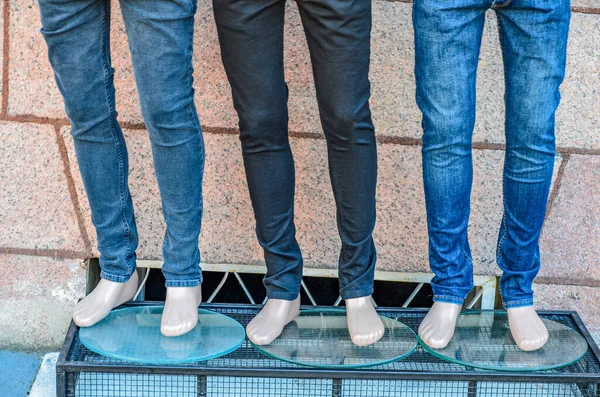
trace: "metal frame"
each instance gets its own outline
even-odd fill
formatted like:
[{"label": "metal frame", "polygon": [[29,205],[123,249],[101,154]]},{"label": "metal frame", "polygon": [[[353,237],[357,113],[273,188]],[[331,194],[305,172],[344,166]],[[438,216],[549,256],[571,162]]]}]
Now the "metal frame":
[{"label": "metal frame", "polygon": [[[97,363],[79,361],[75,362],[66,361],[74,342],[77,328],[72,322],[56,364],[57,376],[57,397],[66,396],[66,374],[85,372],[193,375],[198,376],[198,385],[206,385],[206,376],[255,377],[321,379],[334,379],[334,386],[339,384],[344,379],[359,379],[416,381],[420,380],[433,381],[456,381],[469,382],[469,395],[476,395],[477,382],[509,382],[561,383],[577,385],[580,389],[594,383],[600,388],[600,364],[594,366],[595,373],[581,366],[582,373],[558,372],[536,372],[522,373],[487,371],[446,372],[442,371],[392,370],[369,369],[333,370],[298,367],[290,368],[245,368],[235,367],[231,368],[199,364],[194,366],[184,365],[140,365]],[[568,316],[588,343],[590,353],[597,363],[600,363],[600,350],[576,312],[552,311],[543,311],[540,315],[549,315]],[[260,309],[258,305],[205,304],[203,308],[215,310]],[[378,308],[381,314],[392,312],[402,312],[407,314],[424,316],[428,309],[414,309]],[[163,302],[132,302],[127,306],[152,305],[161,305]]]},{"label": "metal frame", "polygon": [[[211,303],[223,286],[230,273],[234,275],[248,298],[251,304],[256,304],[255,300],[251,295],[238,273],[266,274],[266,267],[262,265],[224,264],[219,264],[203,263],[201,266],[204,271],[224,272],[225,274],[223,278],[211,296],[208,298],[207,303]],[[473,308],[476,303],[481,299],[481,309],[488,310],[494,309],[496,301],[496,292],[497,282],[495,276],[486,276],[476,275],[474,278],[474,285],[478,290],[474,298],[464,306],[468,309]],[[402,305],[403,308],[407,308],[424,284],[430,283],[433,277],[433,273],[416,273],[375,271],[375,280],[384,281],[390,281],[412,283],[417,283],[417,287]],[[336,278],[338,274],[338,269],[316,268],[303,267],[303,276],[314,277],[319,277]],[[151,268],[160,269],[162,266],[162,262],[157,260],[138,260],[136,263],[139,268]],[[308,296],[313,306],[318,306],[309,289],[302,280],[302,287]],[[338,306],[342,300],[339,296],[334,306]],[[265,297],[263,303],[267,302]]]}]

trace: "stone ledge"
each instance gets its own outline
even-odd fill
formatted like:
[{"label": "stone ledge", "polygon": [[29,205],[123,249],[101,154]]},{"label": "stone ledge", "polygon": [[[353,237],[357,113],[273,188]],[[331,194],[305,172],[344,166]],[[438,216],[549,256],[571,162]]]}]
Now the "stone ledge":
[{"label": "stone ledge", "polygon": [[85,295],[86,272],[80,265],[81,261],[38,257],[0,254],[0,324],[0,347],[7,347],[11,346],[36,349],[45,348],[56,348],[61,346],[76,302]]},{"label": "stone ledge", "polygon": [[587,328],[591,331],[596,333],[600,332],[600,307],[598,303],[600,300],[600,288],[596,288],[573,286],[564,285],[536,284],[534,282],[533,288],[535,295],[536,309],[541,310],[570,310],[577,311],[582,318]]}]

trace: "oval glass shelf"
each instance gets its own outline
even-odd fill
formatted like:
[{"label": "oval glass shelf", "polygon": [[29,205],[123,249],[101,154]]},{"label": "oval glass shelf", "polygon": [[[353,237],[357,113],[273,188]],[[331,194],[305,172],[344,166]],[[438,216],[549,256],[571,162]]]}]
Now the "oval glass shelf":
[{"label": "oval glass shelf", "polygon": [[245,330],[237,321],[222,314],[207,310],[199,309],[199,321],[195,328],[183,335],[175,337],[166,337],[161,334],[160,327],[163,306],[136,306],[113,310],[106,318],[91,327],[81,328],[79,332],[79,337],[83,345],[93,352],[109,357],[129,361],[150,364],[177,364],[203,361],[226,355],[241,346],[245,339]]},{"label": "oval glass shelf", "polygon": [[588,346],[586,340],[576,331],[566,325],[547,319],[542,319],[549,332],[549,341],[540,349],[529,352],[523,351],[516,345],[508,325],[508,317],[506,311],[467,311],[458,316],[454,337],[444,349],[432,349],[419,339],[420,343],[426,351],[437,357],[450,362],[483,369],[502,371],[533,371],[548,370],[567,366],[581,359],[587,351]]},{"label": "oval glass shelf", "polygon": [[409,327],[393,319],[381,316],[385,329],[385,335],[377,342],[368,346],[355,346],[351,340],[347,327],[346,314],[345,310],[336,309],[302,310],[298,317],[287,325],[280,336],[274,341],[267,345],[254,345],[257,350],[273,358],[300,365],[321,368],[345,369],[375,366],[399,360],[409,355],[415,350],[418,343],[416,335]]}]

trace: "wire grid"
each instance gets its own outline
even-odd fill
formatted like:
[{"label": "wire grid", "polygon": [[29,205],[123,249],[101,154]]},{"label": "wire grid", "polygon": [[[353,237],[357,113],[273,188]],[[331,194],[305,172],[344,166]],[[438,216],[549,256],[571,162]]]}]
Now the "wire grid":
[{"label": "wire grid", "polygon": [[176,375],[115,373],[83,372],[79,374],[71,373],[67,378],[67,397],[273,397],[277,396],[296,397],[476,397],[597,397],[598,388],[597,384],[500,382],[383,380],[278,378]]},{"label": "wire grid", "polygon": [[501,396],[512,397],[520,397],[524,396],[531,397],[570,396],[593,397],[598,396],[598,384],[588,383],[579,384],[571,383],[525,383],[503,382],[478,382],[476,386],[476,397],[483,397]]},{"label": "wire grid", "polygon": [[[222,376],[174,375],[160,374],[160,365],[152,373],[105,373],[95,372],[67,373],[67,397],[95,397],[99,396],[130,397],[246,396],[251,397],[283,396],[290,397],[302,396],[361,397],[406,396],[441,397],[508,396],[513,397],[570,396],[595,397],[600,396],[600,392],[595,384],[557,383],[535,383],[535,377],[529,382],[484,382],[485,376],[489,371],[466,367],[441,360],[429,354],[419,346],[411,355],[402,360],[378,366],[360,369],[367,377],[369,371],[415,371],[431,374],[433,379],[436,373],[451,373],[480,374],[483,380],[477,382],[461,381],[417,381],[401,380],[290,378]],[[273,370],[295,368],[307,368],[271,358],[259,352],[246,340],[239,349],[223,357],[203,362],[182,365],[182,367],[220,369],[248,369]],[[133,368],[140,365],[100,356],[87,349],[80,343],[77,334],[66,357],[66,363],[124,364]],[[600,373],[600,364],[592,352],[588,351],[582,359],[570,366],[543,372],[559,375]],[[215,305],[210,308],[233,318],[245,326],[258,312],[258,308],[240,306],[236,307]],[[403,323],[416,331],[426,312],[392,310],[379,313]],[[543,317],[577,329],[570,316],[566,314],[541,315]],[[510,380],[511,374],[506,373],[506,381]]]}]

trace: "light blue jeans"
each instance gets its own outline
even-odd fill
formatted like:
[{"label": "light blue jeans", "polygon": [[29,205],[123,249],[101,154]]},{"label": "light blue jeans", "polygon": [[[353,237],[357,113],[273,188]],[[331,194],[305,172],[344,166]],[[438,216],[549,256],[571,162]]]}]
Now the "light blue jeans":
[{"label": "light blue jeans", "polygon": [[472,135],[475,122],[476,74],[486,10],[494,9],[497,16],[504,63],[506,119],[505,123],[506,149],[503,183],[504,210],[497,247],[497,262],[503,273],[500,283],[504,306],[508,308],[533,305],[532,283],[540,268],[539,237],[545,215],[555,156],[555,113],[560,101],[559,87],[565,75],[566,49],[570,15],[569,0],[423,0],[414,0],[413,16],[415,33],[417,101],[423,115],[423,172],[428,224],[430,266],[435,275],[432,284],[435,301],[460,304],[473,287],[473,264],[467,236],[472,178]]},{"label": "light blue jeans", "polygon": [[[204,145],[200,126],[193,99],[192,76],[192,45],[196,0],[121,0],[120,4],[127,32],[142,112],[150,137],[153,157],[167,229],[163,244],[164,272],[167,287],[197,286],[202,282],[198,244],[202,213],[202,182],[204,162]],[[117,117],[110,52],[110,0],[39,0],[42,23],[42,33],[48,45],[49,56],[71,125],[71,132],[83,182],[90,204],[93,222],[97,233],[102,278],[116,282],[126,282],[134,272],[138,237],[132,201],[128,185],[128,158],[126,145]]]}]

